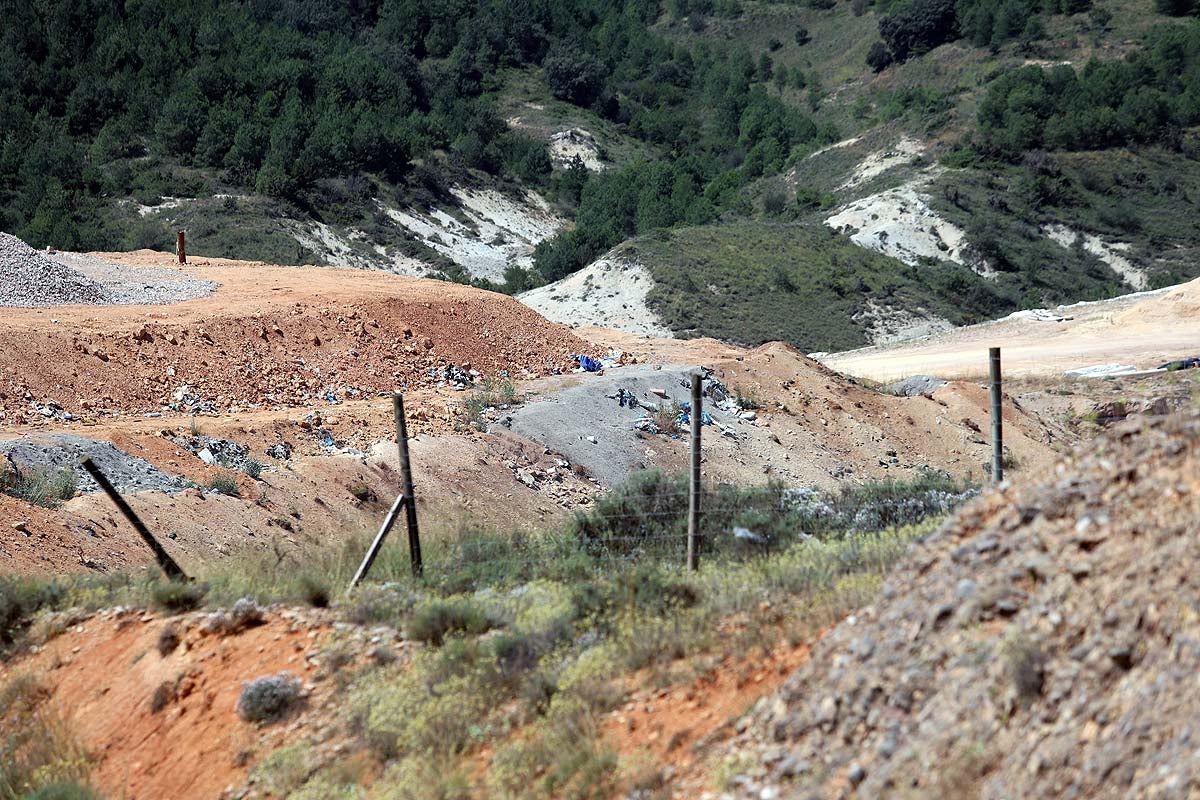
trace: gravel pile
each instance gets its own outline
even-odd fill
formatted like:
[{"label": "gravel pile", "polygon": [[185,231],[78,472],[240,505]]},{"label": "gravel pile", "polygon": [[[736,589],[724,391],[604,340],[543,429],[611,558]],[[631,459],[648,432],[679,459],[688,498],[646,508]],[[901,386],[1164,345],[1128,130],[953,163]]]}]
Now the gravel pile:
[{"label": "gravel pile", "polygon": [[99,487],[79,464],[84,457],[90,457],[115,487],[123,493],[154,490],[174,494],[189,488],[192,484],[180,477],[163,472],[145,460],[124,452],[110,443],[67,434],[54,434],[45,436],[0,442],[0,462],[5,459],[20,470],[54,470],[69,468],[75,472],[80,492],[91,493],[100,491]]},{"label": "gravel pile", "polygon": [[97,304],[109,302],[104,287],[75,270],[38,252],[14,236],[0,231],[0,306],[37,307],[64,304]]},{"label": "gravel pile", "polygon": [[966,508],[916,549],[886,583],[877,601],[841,623],[813,648],[812,658],[775,696],[762,699],[745,729],[726,746],[743,770],[730,781],[734,798],[936,797],[1191,798],[1200,793],[1200,694],[1194,690],[1200,667],[1200,573],[1195,566],[1200,560],[1200,412],[1117,427],[1039,483],[991,493]]},{"label": "gravel pile", "polygon": [[167,304],[206,297],[212,294],[219,285],[215,282],[198,279],[187,273],[169,268],[159,268],[115,263],[92,255],[75,253],[55,253],[49,257],[65,266],[78,272],[102,285],[107,302],[113,304],[156,305]]}]

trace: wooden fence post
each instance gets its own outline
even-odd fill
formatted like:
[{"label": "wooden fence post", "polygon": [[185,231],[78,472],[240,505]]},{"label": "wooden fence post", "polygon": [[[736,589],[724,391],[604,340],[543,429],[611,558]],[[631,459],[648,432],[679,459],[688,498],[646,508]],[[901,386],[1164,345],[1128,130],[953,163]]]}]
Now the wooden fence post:
[{"label": "wooden fence post", "polygon": [[408,436],[402,394],[397,392],[392,395],[397,437],[398,450],[401,472],[402,490],[408,501],[405,507],[412,573],[416,577],[423,575],[423,562],[419,537],[416,504],[408,446]]},{"label": "wooden fence post", "polygon": [[181,230],[177,232],[177,256],[179,264],[186,264],[185,232]]},{"label": "wooden fence post", "polygon": [[416,507],[408,449],[406,421],[401,393],[397,392],[393,394],[393,407],[395,418],[401,477],[401,492],[392,505],[378,533],[369,548],[351,582],[349,589],[356,587],[364,580],[397,518],[401,506],[405,508],[408,533],[412,573],[416,578],[424,574],[417,522]]},{"label": "wooden fence post", "polygon": [[690,410],[691,432],[691,474],[689,504],[687,556],[688,569],[694,571],[698,569],[700,538],[699,526],[701,481],[701,433],[702,401],[701,374],[693,374],[691,382],[691,403]]},{"label": "wooden fence post", "polygon": [[1003,442],[1002,419],[1001,364],[1000,347],[992,347],[989,351],[991,423],[992,457],[992,476],[994,484],[999,484],[1003,479]]},{"label": "wooden fence post", "polygon": [[178,564],[165,550],[90,457],[86,457],[80,462],[82,466],[114,503],[153,552],[160,567],[170,580],[188,581],[190,579]]},{"label": "wooden fence post", "polygon": [[400,507],[405,504],[406,498],[404,494],[399,494],[389,511],[380,529],[364,557],[351,582],[349,589],[357,587],[366,576],[372,565],[397,518]]}]

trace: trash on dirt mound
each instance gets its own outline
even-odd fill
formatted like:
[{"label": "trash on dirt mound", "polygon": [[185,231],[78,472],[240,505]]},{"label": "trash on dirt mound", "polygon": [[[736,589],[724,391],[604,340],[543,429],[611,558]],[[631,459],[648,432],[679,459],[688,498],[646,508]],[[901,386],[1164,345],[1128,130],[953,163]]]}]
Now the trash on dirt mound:
[{"label": "trash on dirt mound", "polygon": [[[691,405],[690,401],[682,401],[677,404],[682,412],[678,417],[677,424],[681,427],[686,427],[690,425]],[[708,411],[701,408],[701,425],[713,425],[713,420]]]},{"label": "trash on dirt mound", "polygon": [[571,354],[571,357],[578,363],[579,367],[577,371],[592,372],[600,372],[604,367],[600,360],[595,359],[587,355],[581,354]]},{"label": "trash on dirt mound", "polygon": [[38,416],[48,419],[52,419],[64,421],[72,421],[78,419],[75,415],[64,410],[61,405],[54,401],[50,401],[43,403],[31,401],[29,405],[30,416]]},{"label": "trash on dirt mound", "polygon": [[204,400],[194,393],[189,385],[185,384],[177,388],[172,395],[172,402],[168,404],[167,410],[180,411],[187,411],[193,413],[216,413],[216,404],[210,400]]},{"label": "trash on dirt mound", "polygon": [[447,364],[439,371],[435,369],[430,370],[431,377],[449,384],[451,388],[457,391],[463,391],[469,388],[475,388],[475,380],[483,375],[474,369],[469,370],[453,364]]},{"label": "trash on dirt mound", "polygon": [[930,375],[915,375],[885,386],[885,392],[893,395],[907,397],[914,397],[926,394],[931,394],[947,384],[946,381]]},{"label": "trash on dirt mound", "polygon": [[63,304],[102,304],[108,302],[103,286],[75,270],[40,253],[15,236],[0,231],[0,306],[39,307]]},{"label": "trash on dirt mound", "polygon": [[1160,365],[1157,369],[1169,371],[1175,371],[1194,368],[1200,368],[1200,356],[1171,361]]},{"label": "trash on dirt mound", "polygon": [[280,442],[265,449],[265,454],[269,457],[274,459],[283,461],[290,460],[292,452],[291,446],[286,442]]},{"label": "trash on dirt mound", "polygon": [[1116,363],[1093,365],[1065,371],[1063,374],[1069,377],[1078,377],[1085,378],[1119,376],[1124,374],[1133,373],[1138,370],[1133,366]]},{"label": "trash on dirt mound", "polygon": [[184,435],[173,437],[171,441],[178,446],[191,452],[207,464],[217,465],[231,469],[243,470],[250,459],[250,448],[225,439],[219,439],[200,434],[201,435]]},{"label": "trash on dirt mound", "polygon": [[100,492],[99,487],[79,465],[84,456],[90,458],[120,492],[131,492],[155,490],[175,495],[193,485],[182,477],[167,474],[145,460],[121,451],[112,444],[67,434],[48,434],[43,436],[0,442],[0,456],[4,456],[15,468],[26,471],[71,469],[75,474],[79,490],[84,493]]},{"label": "trash on dirt mound", "polygon": [[711,376],[711,370],[708,370],[702,382],[702,392],[704,396],[712,400],[714,403],[721,404],[728,400],[729,394],[727,387],[719,380]]}]

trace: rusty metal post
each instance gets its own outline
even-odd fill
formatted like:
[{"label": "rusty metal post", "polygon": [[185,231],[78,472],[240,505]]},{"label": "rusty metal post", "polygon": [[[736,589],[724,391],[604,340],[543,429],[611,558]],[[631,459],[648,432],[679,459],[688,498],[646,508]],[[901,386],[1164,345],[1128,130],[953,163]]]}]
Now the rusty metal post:
[{"label": "rusty metal post", "polygon": [[185,232],[181,230],[177,232],[177,256],[179,265],[186,264]]},{"label": "rusty metal post", "polygon": [[80,461],[82,466],[114,503],[153,552],[160,567],[169,579],[184,581],[190,580],[184,571],[166,551],[89,456]]}]

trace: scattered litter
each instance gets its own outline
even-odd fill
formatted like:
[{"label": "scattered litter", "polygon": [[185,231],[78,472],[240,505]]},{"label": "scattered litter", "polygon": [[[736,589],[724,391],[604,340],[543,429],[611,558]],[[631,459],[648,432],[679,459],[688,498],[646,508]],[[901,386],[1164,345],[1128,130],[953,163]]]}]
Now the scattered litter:
[{"label": "scattered litter", "polygon": [[184,384],[173,391],[172,402],[163,410],[182,411],[188,411],[194,414],[199,413],[215,413],[217,409],[215,403],[209,400],[203,400],[191,390],[190,385]]},{"label": "scattered litter", "polygon": [[658,388],[653,388],[649,391],[653,394],[664,399],[669,399],[666,391],[662,389]]},{"label": "scattered litter", "polygon": [[736,526],[731,530],[736,539],[749,542],[755,544],[767,544],[767,539],[744,527]]},{"label": "scattered litter", "polygon": [[292,451],[291,446],[286,442],[281,442],[264,449],[267,456],[277,460],[290,460]]},{"label": "scattered litter", "polygon": [[1088,366],[1070,370],[1067,370],[1064,374],[1070,377],[1081,377],[1085,378],[1098,377],[1115,376],[1137,372],[1137,369],[1133,366],[1115,363]]},{"label": "scattered litter", "polygon": [[1175,371],[1193,368],[1200,368],[1200,356],[1171,361],[1158,366],[1158,370]]},{"label": "scattered litter", "polygon": [[206,464],[221,466],[229,469],[242,470],[249,460],[250,449],[229,440],[214,438],[202,434],[198,435],[181,435],[170,438],[174,444],[194,454]]},{"label": "scattered litter", "polygon": [[571,354],[571,357],[579,363],[579,371],[592,372],[600,372],[604,367],[600,360],[595,359],[589,356],[582,354]]}]

